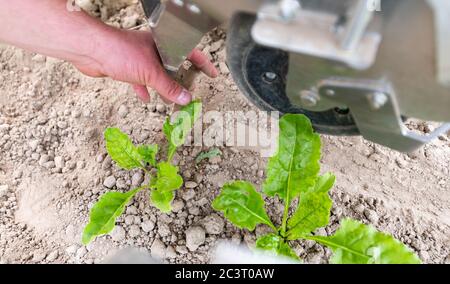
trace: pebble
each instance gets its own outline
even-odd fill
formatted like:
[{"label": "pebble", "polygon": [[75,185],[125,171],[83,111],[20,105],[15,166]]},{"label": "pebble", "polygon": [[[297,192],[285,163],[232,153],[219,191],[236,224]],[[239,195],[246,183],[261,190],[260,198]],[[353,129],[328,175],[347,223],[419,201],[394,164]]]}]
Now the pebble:
[{"label": "pebble", "polygon": [[365,209],[364,212],[365,217],[373,224],[377,224],[379,219],[378,213],[374,211],[369,209]]},{"label": "pebble", "polygon": [[195,182],[191,181],[187,181],[185,184],[185,188],[192,189],[197,187],[199,185]]},{"label": "pebble", "polygon": [[353,205],[353,209],[356,213],[363,214],[365,209],[365,208],[363,204],[358,204],[354,206]]},{"label": "pebble", "polygon": [[125,118],[128,114],[129,113],[128,109],[126,105],[120,105],[118,110],[118,114],[121,118]]},{"label": "pebble", "polygon": [[66,129],[68,127],[68,123],[65,121],[58,121],[57,124],[58,128],[62,129]]},{"label": "pebble", "polygon": [[60,168],[61,169],[65,167],[65,162],[64,158],[60,156],[56,156],[54,159],[54,161],[56,168]]},{"label": "pebble", "polygon": [[219,215],[215,214],[211,214],[211,215],[204,218],[201,222],[207,233],[213,235],[218,235],[222,233],[225,225],[224,221]]},{"label": "pebble", "polygon": [[226,63],[224,62],[220,62],[219,65],[219,69],[222,74],[227,75],[230,73],[229,69]]},{"label": "pebble", "polygon": [[74,245],[72,245],[67,248],[65,249],[67,250],[65,250],[67,254],[71,255],[75,254],[78,249],[78,247],[75,243]]},{"label": "pebble", "polygon": [[176,258],[177,256],[177,254],[175,250],[172,246],[168,246],[165,253],[165,257],[171,259]]},{"label": "pebble", "polygon": [[132,238],[134,238],[140,235],[141,233],[140,229],[138,225],[132,225],[129,230],[128,233],[128,235]]},{"label": "pebble", "polygon": [[110,189],[114,187],[116,184],[116,178],[114,176],[110,176],[106,178],[103,183],[104,186]]},{"label": "pebble", "polygon": [[144,176],[143,176],[142,172],[138,171],[140,172],[137,172],[133,175],[131,179],[133,187],[134,186],[140,186],[144,180]]},{"label": "pebble", "polygon": [[55,168],[55,162],[53,161],[49,161],[45,163],[44,164],[43,166],[48,169],[52,169]]},{"label": "pebble", "polygon": [[195,191],[191,189],[183,191],[181,193],[183,200],[187,201],[192,199],[195,195]]},{"label": "pebble", "polygon": [[40,143],[40,141],[38,140],[31,140],[29,143],[30,149],[33,151],[35,151],[38,147]]},{"label": "pebble", "polygon": [[179,199],[175,200],[172,204],[172,211],[175,212],[180,212],[184,207],[184,202],[181,200],[177,200]]},{"label": "pebble", "polygon": [[162,113],[166,111],[166,106],[162,104],[157,104],[156,106],[156,110],[160,113]]},{"label": "pebble", "polygon": [[5,197],[7,195],[9,187],[8,185],[0,185],[0,198]]},{"label": "pebble", "polygon": [[192,252],[197,250],[205,241],[205,230],[199,226],[193,226],[195,227],[191,227],[185,232],[186,236],[186,247]]},{"label": "pebble", "polygon": [[47,255],[45,252],[35,252],[33,255],[33,257],[31,261],[35,263],[39,263],[43,261]]},{"label": "pebble", "polygon": [[133,215],[127,215],[124,219],[124,223],[127,225],[132,225],[134,223],[135,219]]},{"label": "pebble", "polygon": [[84,161],[77,161],[76,165],[77,169],[84,169],[85,165],[86,165]]},{"label": "pebble", "polygon": [[148,220],[141,223],[141,227],[144,232],[148,233],[152,231],[155,227],[155,223],[153,221],[149,220]]},{"label": "pebble", "polygon": [[165,257],[166,248],[164,243],[160,240],[157,237],[153,242],[150,249],[153,257],[159,258],[161,259]]},{"label": "pebble", "polygon": [[126,233],[123,227],[117,225],[114,229],[110,235],[112,239],[113,240],[118,242],[123,240],[125,239],[125,235]]},{"label": "pebble", "polygon": [[54,251],[53,251],[49,254],[48,255],[46,258],[46,259],[48,262],[52,262],[56,260],[58,258],[59,254],[60,253],[56,250]]}]

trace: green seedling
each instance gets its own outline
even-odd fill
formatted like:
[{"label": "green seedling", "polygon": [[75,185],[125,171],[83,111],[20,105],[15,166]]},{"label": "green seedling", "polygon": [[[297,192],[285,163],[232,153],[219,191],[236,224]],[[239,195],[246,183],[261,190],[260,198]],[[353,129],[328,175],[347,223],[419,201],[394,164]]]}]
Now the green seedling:
[{"label": "green seedling", "polygon": [[209,151],[200,153],[196,158],[195,160],[196,164],[198,164],[202,162],[202,161],[206,159],[210,159],[215,157],[223,155],[222,154],[222,153],[219,149],[215,148]]},{"label": "green seedling", "polygon": [[[149,192],[151,203],[161,211],[168,214],[172,209],[171,204],[175,196],[175,191],[183,185],[183,178],[178,174],[179,169],[172,164],[173,157],[176,152],[177,148],[184,144],[195,123],[201,114],[202,104],[198,101],[194,101],[181,109],[173,119],[167,118],[163,127],[163,131],[168,141],[167,160],[162,161],[158,161],[157,157],[159,145],[147,145],[135,146],[127,135],[123,133],[117,128],[107,128],[104,134],[107,151],[111,158],[120,167],[127,170],[140,169],[150,176],[150,183],[125,193],[112,191],[101,196],[99,201],[92,207],[90,214],[90,220],[83,232],[82,239],[82,243],[86,245],[98,236],[110,233],[114,229],[117,218],[122,215],[126,207],[137,193],[144,190]],[[149,172],[152,167],[156,169],[156,175]]]},{"label": "green seedling", "polygon": [[[237,227],[253,231],[257,225],[263,224],[268,226],[272,229],[271,233],[259,237],[256,242],[256,248],[275,254],[300,260],[289,244],[290,241],[301,240],[310,240],[315,241],[329,248],[334,252],[330,262],[338,264],[368,264],[372,263],[389,264],[413,264],[420,263],[420,259],[405,245],[387,234],[378,231],[372,227],[350,219],[341,220],[340,228],[331,236],[320,236],[313,234],[316,230],[329,224],[330,214],[332,203],[329,193],[335,181],[335,176],[330,173],[319,175],[320,168],[321,144],[320,137],[314,132],[310,122],[304,115],[289,114],[282,117],[279,122],[280,130],[277,153],[269,159],[267,170],[267,178],[263,184],[262,190],[267,196],[272,197],[278,196],[284,203],[284,211],[280,226],[275,226],[265,211],[265,204],[262,196],[251,183],[244,181],[236,181],[225,184],[220,193],[213,202],[213,208],[224,213],[225,217]],[[298,204],[293,214],[289,214],[293,200],[298,200]]]}]

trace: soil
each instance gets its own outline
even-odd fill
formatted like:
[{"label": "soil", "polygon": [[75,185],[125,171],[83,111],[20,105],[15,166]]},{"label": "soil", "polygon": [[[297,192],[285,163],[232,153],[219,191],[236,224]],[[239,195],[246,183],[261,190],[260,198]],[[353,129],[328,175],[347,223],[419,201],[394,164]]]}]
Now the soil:
[{"label": "soil", "polygon": [[[258,227],[255,232],[237,229],[213,211],[210,204],[224,182],[237,179],[248,180],[259,186],[264,179],[266,160],[253,150],[228,147],[221,148],[222,156],[195,165],[194,158],[208,148],[184,147],[175,157],[187,184],[177,193],[173,214],[160,214],[150,203],[145,194],[141,192],[120,218],[112,234],[99,238],[86,247],[81,246],[81,232],[87,221],[89,209],[109,187],[124,191],[142,182],[142,172],[120,170],[106,155],[102,134],[105,127],[116,126],[129,134],[136,143],[165,143],[161,128],[164,119],[172,110],[154,95],[151,104],[145,105],[138,101],[128,85],[107,79],[94,79],[83,76],[68,63],[23,51],[9,46],[0,46],[0,263],[100,263],[109,254],[119,249],[132,246],[161,257],[168,263],[206,263],[210,261],[210,250],[221,238],[253,247],[256,237],[264,232],[265,227]],[[318,232],[323,235],[332,234],[342,217],[351,217],[374,226],[378,229],[392,234],[413,249],[425,263],[450,263],[450,139],[446,135],[412,154],[402,154],[364,140],[360,137],[335,137],[323,136],[322,172],[333,171],[338,179],[332,193],[334,203],[330,225]],[[239,91],[224,66],[226,55],[223,42],[226,34],[217,29],[205,37],[200,45],[221,69],[220,78],[212,79],[201,76],[197,79],[195,95],[203,100],[206,110],[256,110]],[[110,24],[123,28],[132,28],[145,23],[138,1],[96,1],[78,1],[84,7]],[[331,252],[311,242],[292,242],[296,252],[308,263],[326,263]],[[268,205],[269,214],[277,221],[280,217],[281,202],[270,198]],[[411,122],[409,126],[422,132],[429,132],[432,125],[421,122]]]}]

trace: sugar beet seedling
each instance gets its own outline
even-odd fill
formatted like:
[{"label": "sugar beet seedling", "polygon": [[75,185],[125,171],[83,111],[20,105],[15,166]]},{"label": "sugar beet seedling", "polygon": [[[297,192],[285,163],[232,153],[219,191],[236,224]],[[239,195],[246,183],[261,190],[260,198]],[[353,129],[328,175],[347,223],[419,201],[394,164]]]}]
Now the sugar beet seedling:
[{"label": "sugar beet seedling", "polygon": [[[264,193],[268,196],[273,197],[277,195],[284,203],[284,209],[282,221],[280,226],[275,226],[265,211],[263,198],[251,183],[244,181],[235,181],[224,185],[221,192],[213,202],[213,208],[224,213],[225,217],[238,227],[253,231],[257,225],[263,224],[269,226],[273,232],[262,236],[256,240],[256,247],[274,254],[288,257],[301,261],[289,245],[289,241],[300,240],[313,240],[331,249],[334,253],[330,262],[340,264],[368,264],[372,263],[391,264],[413,264],[420,263],[420,259],[408,248],[402,243],[387,234],[381,233],[372,227],[350,219],[342,219],[340,228],[331,236],[318,236],[313,233],[318,229],[328,225],[332,203],[328,193],[335,181],[335,176],[330,173],[319,176],[320,167],[321,143],[319,135],[314,133],[309,119],[302,115],[290,114],[281,117],[279,124],[280,131],[277,154],[268,160],[267,177],[262,187]],[[294,199],[299,199],[298,205],[293,215],[289,217],[289,210]]]},{"label": "sugar beet seedling", "polygon": [[[173,119],[167,118],[163,127],[163,131],[169,143],[167,153],[167,160],[163,161],[157,161],[158,145],[147,145],[135,146],[127,135],[116,128],[107,128],[104,134],[107,152],[119,167],[127,170],[140,169],[150,176],[150,183],[125,193],[113,191],[107,193],[100,197],[99,201],[92,207],[90,214],[90,221],[84,229],[82,237],[82,242],[85,246],[92,241],[95,237],[109,233],[114,229],[117,218],[122,215],[127,205],[138,192],[145,190],[149,191],[152,204],[163,212],[167,213],[172,210],[171,203],[175,196],[175,191],[183,185],[183,179],[178,172],[178,167],[174,166],[171,162],[178,147],[184,144],[193,126],[201,114],[202,106],[201,101],[194,101],[182,108]],[[148,169],[153,166],[156,170],[156,175],[152,175]]]}]

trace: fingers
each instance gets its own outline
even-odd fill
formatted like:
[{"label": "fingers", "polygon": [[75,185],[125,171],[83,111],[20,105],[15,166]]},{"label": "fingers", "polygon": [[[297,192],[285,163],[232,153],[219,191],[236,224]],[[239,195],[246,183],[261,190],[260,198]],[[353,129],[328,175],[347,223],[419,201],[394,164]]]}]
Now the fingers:
[{"label": "fingers", "polygon": [[158,73],[156,80],[150,84],[159,94],[163,97],[164,101],[169,101],[175,103],[179,105],[186,105],[192,101],[192,95],[167,74],[165,70],[161,67]]},{"label": "fingers", "polygon": [[216,69],[214,65],[208,58],[208,57],[199,50],[198,49],[194,49],[190,54],[187,59],[192,62],[192,64],[208,76],[214,78],[218,76],[219,74],[218,70]]},{"label": "fingers", "polygon": [[150,101],[150,96],[147,87],[143,85],[133,85],[133,88],[138,98],[144,102],[145,103],[149,103]]}]

